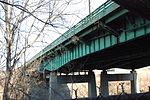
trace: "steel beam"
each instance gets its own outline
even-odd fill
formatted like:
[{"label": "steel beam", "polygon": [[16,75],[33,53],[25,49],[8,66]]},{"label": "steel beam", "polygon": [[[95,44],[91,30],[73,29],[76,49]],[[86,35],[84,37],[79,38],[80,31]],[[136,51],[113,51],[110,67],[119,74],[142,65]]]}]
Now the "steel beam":
[{"label": "steel beam", "polygon": [[58,76],[58,83],[60,84],[73,83],[84,83],[89,81],[90,79],[91,78],[87,75],[62,75]]},{"label": "steel beam", "polygon": [[134,79],[132,74],[107,74],[108,80],[109,81],[122,81],[133,80]]}]

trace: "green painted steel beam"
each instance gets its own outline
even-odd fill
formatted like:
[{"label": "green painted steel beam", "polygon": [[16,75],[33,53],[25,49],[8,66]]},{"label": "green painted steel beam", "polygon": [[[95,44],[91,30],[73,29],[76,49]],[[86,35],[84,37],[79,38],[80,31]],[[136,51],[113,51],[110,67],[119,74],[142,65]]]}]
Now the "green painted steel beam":
[{"label": "green painted steel beam", "polygon": [[[86,43],[80,43],[74,47],[72,48],[74,49],[70,50],[67,51],[63,54],[59,56],[59,59],[64,59],[65,61],[58,66],[49,66],[51,65],[55,65],[55,64],[60,62],[61,61],[56,62],[52,60],[50,63],[50,65],[46,67],[47,70],[52,71],[57,69],[64,65],[72,60],[77,59],[89,54],[99,51],[112,46],[117,44],[117,38],[113,35],[110,33],[106,33],[106,35],[99,38],[94,39],[92,40],[88,43],[84,42]],[[147,35],[145,34],[150,34],[150,24],[148,20],[146,24],[145,24],[141,22],[138,21],[141,21],[137,18],[135,21],[137,26],[133,26],[136,27],[134,28],[132,26],[128,27],[127,31],[121,33],[119,37],[119,43],[125,42],[129,40],[134,39],[140,36]],[[127,25],[125,26],[129,26],[130,23],[126,23]],[[131,28],[132,28],[134,29],[128,30]]]},{"label": "green painted steel beam", "polygon": [[[132,17],[131,15],[132,19],[128,19],[128,15],[125,14],[129,13],[127,14],[131,13],[126,10],[121,8],[116,4],[112,2],[109,1],[101,6],[89,15],[82,20],[56,40],[32,58],[29,62],[30,63],[35,60],[41,57],[42,56],[50,56],[53,52],[56,56],[52,57],[54,59],[48,59],[44,60],[41,64],[41,69],[45,70],[53,71],[58,69],[65,65],[71,61],[85,56],[95,52],[103,50],[117,44],[125,42],[147,34],[150,34],[150,23],[149,21],[142,18],[134,15]],[[118,37],[114,36],[112,32],[102,28],[103,27],[92,26],[92,24],[98,21],[101,21],[102,18],[107,26],[108,25],[116,26],[118,20],[119,20],[118,24],[122,23],[124,21],[121,19],[125,19],[124,24],[120,24],[123,26],[119,26],[117,27],[122,28],[124,29],[120,32]],[[91,38],[88,42],[84,41],[78,42],[73,46],[69,49],[64,50],[64,52],[58,53],[59,49],[65,48],[70,44],[71,44],[71,41],[70,41],[73,36],[79,35],[79,37],[82,37],[87,36],[93,32],[100,32],[100,36],[98,37]],[[62,45],[64,45],[60,48],[55,47]],[[100,29],[100,31],[96,31],[96,30]]]}]

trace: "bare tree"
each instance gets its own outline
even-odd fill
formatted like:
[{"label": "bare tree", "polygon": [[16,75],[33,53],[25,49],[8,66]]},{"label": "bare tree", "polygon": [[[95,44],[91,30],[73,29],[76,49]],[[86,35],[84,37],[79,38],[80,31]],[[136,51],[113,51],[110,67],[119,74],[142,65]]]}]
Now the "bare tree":
[{"label": "bare tree", "polygon": [[0,9],[1,13],[0,18],[0,48],[1,46],[0,53],[1,69],[6,70],[5,73],[5,82],[4,87],[3,100],[7,100],[11,98],[11,96],[15,89],[22,92],[23,94],[28,95],[27,93],[19,88],[14,88],[13,84],[13,80],[14,78],[13,73],[17,67],[23,65],[22,63],[27,63],[26,62],[26,60],[27,54],[31,53],[29,52],[30,48],[33,47],[39,46],[39,41],[43,46],[47,45],[47,43],[43,37],[47,37],[51,38],[49,33],[53,31],[53,32],[57,32],[58,34],[62,34],[56,29],[61,28],[66,28],[69,26],[65,26],[65,15],[69,15],[74,13],[65,13],[66,8],[70,5],[73,0],[0,0]]}]

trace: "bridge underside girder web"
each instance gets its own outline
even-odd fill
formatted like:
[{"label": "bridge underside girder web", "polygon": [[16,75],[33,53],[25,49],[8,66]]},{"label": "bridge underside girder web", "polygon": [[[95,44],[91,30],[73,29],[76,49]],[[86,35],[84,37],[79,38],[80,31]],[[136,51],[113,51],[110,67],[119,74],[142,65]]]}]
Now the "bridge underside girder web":
[{"label": "bridge underside girder web", "polygon": [[149,43],[150,39],[150,35],[145,35],[145,36],[134,39],[125,43],[122,43],[118,45],[115,45],[109,48],[107,48],[104,50],[99,51],[85,56],[79,59],[74,60],[65,65],[59,69],[59,70],[67,72],[73,70],[71,71],[80,70],[90,70],[97,69],[101,70],[113,68],[117,68],[132,69],[136,69],[148,66],[149,64],[150,66],[150,45]]},{"label": "bridge underside girder web", "polygon": [[[53,45],[48,45],[50,46],[45,49],[44,49],[42,53],[43,55],[43,62],[41,62],[41,66],[40,69],[43,73],[43,70],[53,71],[57,71],[67,73],[83,70],[91,70],[98,69],[103,70],[113,68],[119,68],[132,69],[141,68],[149,65],[150,64],[149,59],[150,61],[149,53],[150,55],[149,49],[150,51],[149,43],[148,45],[150,34],[150,21],[139,16],[134,13],[128,11],[128,10],[124,9],[115,3],[114,2],[110,2],[109,6],[106,6],[106,8],[102,10],[102,11],[98,9],[94,14],[96,13],[96,17],[90,16],[89,16],[80,22],[81,26],[84,22],[85,23],[89,25],[85,27],[81,27],[80,32],[79,30],[74,28],[70,31],[68,31],[72,33],[66,33],[69,34],[65,36],[69,37],[70,35],[70,38],[63,37],[63,36],[54,42]],[[62,39],[64,40],[60,42],[61,38]],[[91,20],[92,18],[92,23],[89,19]],[[73,35],[74,32],[78,32],[74,34]],[[98,15],[97,13],[98,11],[99,13]]]},{"label": "bridge underside girder web", "polygon": [[[79,41],[77,45],[73,45],[75,46],[70,49],[70,52],[75,53],[76,58],[72,60],[61,66],[58,70],[63,72],[68,73],[72,71],[87,70],[92,70],[97,69],[101,70],[113,68],[114,68],[135,69],[145,67],[149,65],[150,64],[149,59],[150,61],[150,46],[149,44],[150,38],[149,32],[150,33],[149,27],[150,29],[149,21],[140,17],[135,15],[135,14],[128,12],[105,25],[109,27],[117,33],[118,37],[114,35],[112,31],[104,30],[101,26],[94,30],[90,33],[85,36],[80,38],[81,42]],[[105,21],[100,19],[100,22],[104,23],[107,19],[107,17],[106,16]],[[67,53],[70,57],[71,59],[71,54]],[[92,28],[94,27],[90,28],[88,29],[94,29]],[[86,47],[90,46],[89,47],[89,48]],[[83,56],[78,56],[81,55]]]}]

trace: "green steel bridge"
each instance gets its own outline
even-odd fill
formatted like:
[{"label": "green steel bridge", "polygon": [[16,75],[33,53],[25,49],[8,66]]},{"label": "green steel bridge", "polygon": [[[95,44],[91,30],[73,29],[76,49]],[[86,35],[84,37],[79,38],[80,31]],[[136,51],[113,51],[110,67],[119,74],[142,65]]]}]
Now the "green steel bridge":
[{"label": "green steel bridge", "polygon": [[46,70],[51,71],[55,71],[67,73],[75,71],[84,70],[89,70],[98,69],[102,70],[106,69],[115,68],[134,69],[144,67],[150,65],[150,21],[142,16],[131,11],[131,12],[110,0],[109,0],[94,11],[75,25],[41,51],[32,58],[29,63],[35,62],[34,61],[42,58],[40,67],[40,71]]},{"label": "green steel bridge", "polygon": [[[109,0],[102,5],[74,26],[67,31],[61,36],[42,50],[31,59],[28,63],[30,65],[37,61],[41,61],[40,63],[39,70],[45,77],[49,84],[49,100],[61,100],[63,97],[57,94],[63,92],[58,90],[59,84],[76,83],[82,83],[88,82],[88,97],[90,98],[97,97],[96,86],[96,82],[94,72],[92,72],[94,69],[103,70],[100,75],[101,79],[100,83],[101,89],[100,87],[100,92],[102,96],[109,96],[109,88],[108,81],[130,81],[131,85],[131,94],[137,93],[137,74],[135,70],[136,69],[148,66],[150,65],[150,16],[148,12],[150,12],[150,0],[132,0],[132,2],[129,0]],[[116,68],[131,69],[132,71],[127,74],[108,74],[106,70],[111,68]],[[81,75],[80,72],[86,72]],[[65,75],[60,74],[65,72]],[[60,99],[56,98],[60,96]]]}]

